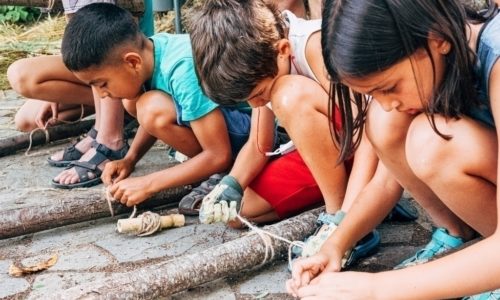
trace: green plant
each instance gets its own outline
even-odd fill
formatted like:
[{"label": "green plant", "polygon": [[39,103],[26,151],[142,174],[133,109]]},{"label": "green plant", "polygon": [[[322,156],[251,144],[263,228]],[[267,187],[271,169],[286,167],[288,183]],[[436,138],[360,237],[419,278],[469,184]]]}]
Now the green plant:
[{"label": "green plant", "polygon": [[19,23],[33,22],[40,14],[40,10],[37,8],[26,7],[20,6],[8,6],[2,5],[4,6],[0,6],[0,22]]}]

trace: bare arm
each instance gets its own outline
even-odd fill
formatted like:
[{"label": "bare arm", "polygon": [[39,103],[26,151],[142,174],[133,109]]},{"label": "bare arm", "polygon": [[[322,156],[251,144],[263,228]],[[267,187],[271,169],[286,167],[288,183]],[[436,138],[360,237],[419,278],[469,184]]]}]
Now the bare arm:
[{"label": "bare arm", "polygon": [[[359,273],[357,272],[323,273],[310,285],[299,290],[298,295],[304,297],[318,294],[318,290],[328,295],[335,295],[341,298],[356,297],[363,297],[373,299],[439,299],[459,297],[476,294],[490,290],[498,289],[500,285],[500,233],[500,226],[497,221],[496,230],[492,235],[469,247],[447,256],[424,264],[394,271],[389,271],[376,274]],[[497,62],[490,77],[490,100],[494,118],[497,124],[500,120],[500,64]],[[496,189],[497,219],[500,212],[500,197]],[[352,282],[361,280],[367,284],[353,286]],[[496,178],[499,172],[498,159],[494,162],[496,167]],[[337,286],[342,286],[342,290],[336,289],[333,284]],[[497,130],[497,143],[500,135]],[[347,295],[339,295],[342,291]],[[500,152],[497,146],[496,153]],[[340,227],[347,225],[347,222]]]},{"label": "bare arm", "polygon": [[132,142],[131,146],[124,159],[128,160],[134,165],[146,154],[153,145],[157,139],[146,132],[142,126],[139,126],[136,134]]},{"label": "bare arm", "polygon": [[232,158],[231,147],[224,118],[220,109],[218,108],[201,118],[191,122],[191,127],[202,149],[202,151],[185,162],[176,166],[147,175],[151,180],[152,187],[155,192],[168,188],[188,184],[202,180],[215,173],[222,172],[228,169],[231,163]]},{"label": "bare arm", "polygon": [[[431,298],[448,298],[479,293],[483,291],[498,289],[500,285],[500,226],[497,220],[497,228],[493,235],[465,249],[440,259],[422,265],[401,270],[382,273],[375,277],[376,282],[375,286],[396,286],[400,287],[391,291],[392,295],[387,295],[388,291],[377,290],[377,294],[382,298],[397,298],[403,295],[407,298],[411,295],[414,299]],[[500,63],[497,62],[490,76],[490,101],[496,125],[500,123]],[[497,189],[496,195],[497,205],[497,219],[500,214],[500,196]],[[497,142],[500,137],[500,133],[497,128]],[[497,179],[500,170],[497,163]],[[405,289],[411,292],[403,292]]]},{"label": "bare arm", "polygon": [[351,171],[349,177],[346,193],[342,207],[342,211],[347,212],[350,208],[358,195],[373,177],[377,168],[379,160],[371,144],[367,138],[365,132],[363,132],[363,136],[360,144],[356,151]]},{"label": "bare arm", "polygon": [[400,195],[402,191],[401,187],[379,160],[374,176],[358,195],[351,208],[342,222],[329,240],[327,240],[321,250],[323,253],[333,247],[339,249],[339,253],[344,253],[359,240],[375,228],[383,220],[398,201],[400,197],[393,197]]},{"label": "bare arm", "polygon": [[273,113],[268,107],[260,107],[252,109],[252,114],[251,129],[249,139],[243,147],[237,157],[233,167],[229,174],[236,178],[238,182],[244,190],[250,183],[260,172],[267,162],[268,158],[264,153],[272,150],[274,142],[274,134],[275,118]]}]

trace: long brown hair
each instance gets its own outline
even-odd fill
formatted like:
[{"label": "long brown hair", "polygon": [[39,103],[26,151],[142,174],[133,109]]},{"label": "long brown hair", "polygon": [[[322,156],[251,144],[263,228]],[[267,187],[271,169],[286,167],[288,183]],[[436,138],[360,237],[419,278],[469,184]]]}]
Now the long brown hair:
[{"label": "long brown hair", "polygon": [[[466,11],[459,0],[325,0],[324,4],[322,30],[322,48],[325,64],[332,81],[330,101],[337,97],[341,113],[343,126],[335,136],[340,145],[341,160],[350,156],[359,144],[365,121],[368,97],[351,91],[340,82],[346,77],[360,78],[387,69],[421,49],[427,51],[434,69],[434,63],[428,47],[428,38],[430,33],[449,42],[453,46],[446,58],[446,67],[443,80],[439,87],[435,87],[435,93],[424,108],[434,131],[444,138],[450,138],[438,132],[434,120],[434,114],[440,114],[448,118],[457,118],[466,113],[478,104],[475,85],[476,79],[474,71],[475,56],[469,45],[466,31],[467,21]],[[352,105],[357,107],[358,114],[353,118]],[[475,19],[480,22],[480,18]]]}]

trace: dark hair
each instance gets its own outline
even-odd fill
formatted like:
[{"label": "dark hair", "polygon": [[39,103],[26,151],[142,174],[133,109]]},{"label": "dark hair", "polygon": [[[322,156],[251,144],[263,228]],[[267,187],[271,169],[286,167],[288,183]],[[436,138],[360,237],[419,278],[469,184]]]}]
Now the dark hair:
[{"label": "dark hair", "polygon": [[104,62],[109,63],[115,61],[109,57],[116,48],[127,43],[133,43],[142,48],[142,34],[139,30],[138,26],[132,15],[127,11],[113,4],[105,3],[95,3],[86,6],[77,11],[68,22],[63,37],[61,51],[64,63],[69,70],[74,71],[79,71],[87,69],[92,66],[101,66]]},{"label": "dark hair", "polygon": [[[459,0],[325,0],[323,13],[322,34],[322,48],[325,64],[332,81],[330,102],[337,96],[342,117],[343,126],[335,136],[340,145],[342,160],[352,154],[359,143],[365,120],[367,102],[369,97],[354,93],[355,97],[352,99],[349,89],[340,82],[346,77],[360,78],[387,69],[422,48],[428,53],[434,68],[434,63],[428,47],[428,38],[430,33],[451,43],[452,47],[446,58],[446,67],[443,80],[439,87],[435,87],[435,93],[424,109],[435,132],[444,138],[451,138],[438,132],[435,124],[433,114],[441,114],[449,118],[458,118],[477,104],[474,68],[475,56],[468,44],[466,32],[466,12]],[[358,114],[353,119],[351,103],[357,106]]]},{"label": "dark hair", "polygon": [[201,8],[192,17],[189,27],[196,69],[202,87],[207,96],[216,102],[223,105],[229,105],[245,101],[256,85],[266,77],[274,76],[278,73],[276,42],[284,36],[284,28],[280,14],[272,5],[260,0],[207,0]]}]

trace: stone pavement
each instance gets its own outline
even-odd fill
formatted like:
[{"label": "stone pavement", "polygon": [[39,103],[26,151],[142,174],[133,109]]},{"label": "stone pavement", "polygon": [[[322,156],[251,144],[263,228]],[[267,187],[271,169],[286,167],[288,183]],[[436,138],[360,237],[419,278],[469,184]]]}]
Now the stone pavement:
[{"label": "stone pavement", "polygon": [[[109,278],[114,274],[132,271],[171,260],[182,255],[197,253],[231,241],[236,241],[244,235],[244,231],[230,229],[222,225],[202,225],[193,217],[187,217],[185,227],[166,230],[149,237],[137,237],[119,234],[115,230],[117,219],[127,217],[124,213],[114,218],[105,217],[11,238],[0,240],[0,298],[13,299],[43,299],[62,294],[68,289],[100,282]],[[37,201],[42,206],[67,199],[79,191],[51,190],[49,182],[60,170],[46,165],[45,157],[61,147],[62,142],[35,149],[32,157],[27,157],[22,153],[0,158],[0,211],[13,205],[36,205]],[[285,292],[284,282],[289,276],[286,259],[280,259],[269,265],[249,271],[243,271],[167,297],[170,299],[289,299]],[[421,217],[414,223],[384,223],[379,226],[382,241],[380,252],[359,262],[353,269],[375,271],[387,270],[412,253],[421,245],[425,244],[430,234],[430,224],[421,211]],[[22,102],[14,93],[7,91],[0,101],[0,137],[15,135],[12,125],[12,118],[15,110]],[[7,270],[12,262],[19,262],[28,265],[47,259],[56,253],[59,261],[46,271],[18,278],[10,277]],[[168,159],[163,147],[156,147],[143,159],[159,169]],[[175,209],[167,206],[159,209],[160,213],[175,213]],[[26,203],[15,203],[11,203],[13,199],[25,198]],[[102,187],[89,189],[97,194],[102,193]],[[46,197],[40,190],[50,190],[50,197]],[[150,168],[144,166],[142,173]]]}]

